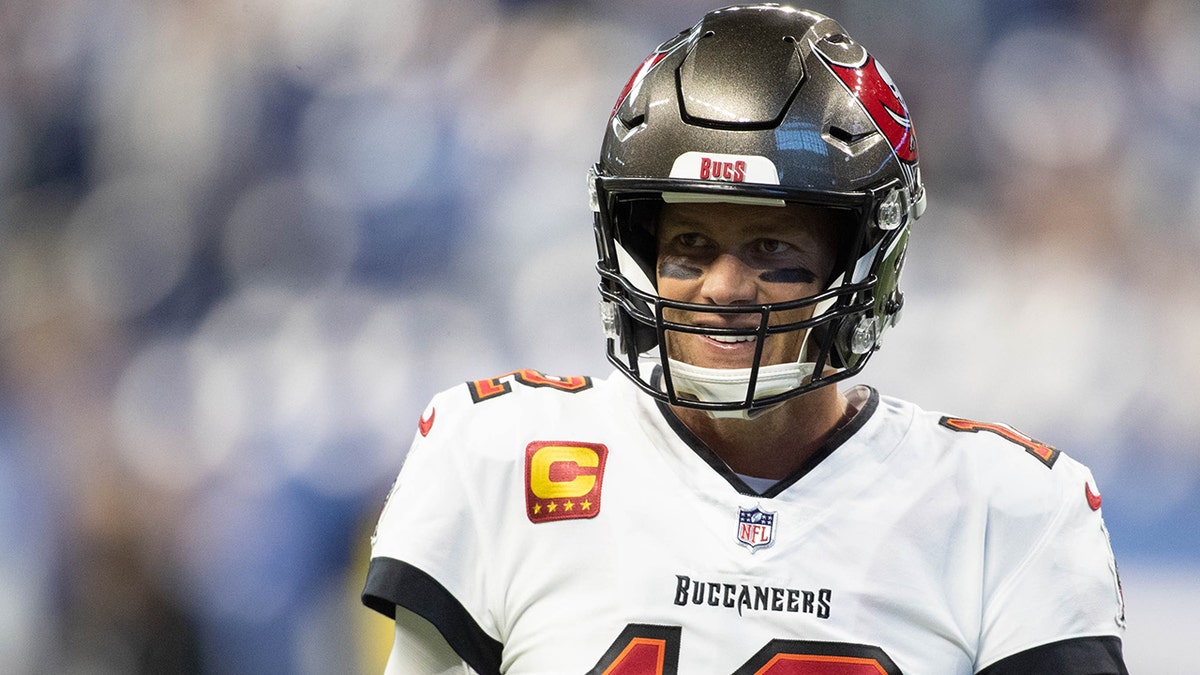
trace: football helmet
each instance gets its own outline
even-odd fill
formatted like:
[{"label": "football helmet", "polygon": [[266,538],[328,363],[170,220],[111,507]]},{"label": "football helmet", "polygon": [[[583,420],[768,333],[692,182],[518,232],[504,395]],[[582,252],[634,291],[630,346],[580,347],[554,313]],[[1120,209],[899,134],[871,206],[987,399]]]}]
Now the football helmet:
[{"label": "football helmet", "polygon": [[[918,166],[916,141],[908,110],[886,70],[835,21],[817,13],[771,3],[732,6],[707,13],[698,24],[659,46],[631,76],[611,113],[598,162],[588,174],[599,259],[601,306],[609,360],[650,395],[670,404],[707,410],[714,415],[752,416],[785,400],[858,373],[875,350],[885,329],[897,322],[904,300],[898,286],[911,224],[924,211],[925,195]],[[842,251],[824,292],[785,303],[720,306],[720,314],[752,314],[756,328],[706,328],[678,320],[679,316],[713,311],[715,306],[673,301],[656,293],[657,219],[663,203],[707,201],[771,205],[797,203],[840,211]],[[746,369],[709,369],[670,358],[667,335],[673,331],[757,339],[754,363]],[[761,364],[762,345],[769,336],[805,330],[804,347],[797,364]]]}]

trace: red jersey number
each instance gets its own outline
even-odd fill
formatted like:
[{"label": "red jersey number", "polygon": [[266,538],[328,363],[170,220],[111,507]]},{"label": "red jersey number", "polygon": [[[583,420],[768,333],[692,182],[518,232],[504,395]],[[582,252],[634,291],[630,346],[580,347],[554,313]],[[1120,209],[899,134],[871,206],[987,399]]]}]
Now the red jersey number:
[{"label": "red jersey number", "polygon": [[1048,468],[1052,468],[1060,452],[1053,447],[1036,440],[1008,426],[994,423],[987,423],[955,417],[944,416],[939,421],[940,425],[955,431],[975,433],[982,432],[987,432],[995,434],[1025,449],[1028,453],[1036,458]]},{"label": "red jersey number", "polygon": [[576,393],[593,387],[591,378],[584,376],[575,376],[563,377],[543,374],[535,370],[523,369],[510,372],[496,377],[468,382],[468,387],[474,402],[478,403],[512,392],[511,380],[529,387],[547,387],[570,393]]},{"label": "red jersey number", "polygon": [[[875,646],[847,643],[794,640],[772,640],[731,675],[903,675],[883,650]],[[623,631],[588,675],[678,675],[680,640],[682,631],[681,627],[644,624],[630,624]]]}]

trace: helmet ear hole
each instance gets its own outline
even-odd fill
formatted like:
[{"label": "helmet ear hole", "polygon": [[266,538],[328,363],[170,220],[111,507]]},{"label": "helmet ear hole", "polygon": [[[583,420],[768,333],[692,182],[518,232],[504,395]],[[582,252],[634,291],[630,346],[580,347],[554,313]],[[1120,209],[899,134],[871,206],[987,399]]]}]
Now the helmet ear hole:
[{"label": "helmet ear hole", "polygon": [[[623,313],[622,328],[620,336],[619,349],[620,353],[625,354],[631,361],[636,360],[639,355],[658,346],[658,333],[655,327],[642,323],[628,313]],[[635,299],[634,302],[639,312],[644,315],[648,313],[652,316],[653,312],[644,302]]]},{"label": "helmet ear hole", "polygon": [[661,197],[639,196],[620,200],[614,205],[613,213],[616,226],[615,230],[618,242],[637,266],[651,286],[642,290],[650,291],[657,286],[657,233],[662,204]]}]

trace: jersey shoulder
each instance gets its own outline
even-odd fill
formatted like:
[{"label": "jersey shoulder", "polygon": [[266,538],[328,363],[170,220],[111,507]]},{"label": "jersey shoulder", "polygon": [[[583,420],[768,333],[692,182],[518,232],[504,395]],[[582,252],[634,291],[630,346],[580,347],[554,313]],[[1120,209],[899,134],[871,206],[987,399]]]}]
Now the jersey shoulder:
[{"label": "jersey shoulder", "polygon": [[470,512],[490,522],[503,517],[498,510],[485,506],[504,502],[513,491],[522,492],[528,453],[549,442],[564,441],[584,437],[602,420],[613,417],[605,414],[604,380],[555,378],[531,371],[519,371],[498,377],[460,384],[435,394],[420,415],[414,437],[386,499],[375,539],[394,545],[393,530],[410,533],[412,519],[429,518],[445,521],[456,509],[463,518]]},{"label": "jersey shoulder", "polygon": [[1030,435],[1007,423],[976,419],[921,409],[909,403],[912,408],[913,422],[909,432],[910,440],[917,440],[916,445],[926,451],[939,453],[939,461],[948,462],[954,467],[954,473],[996,511],[1024,513],[1036,508],[1049,516],[1069,504],[1090,505],[1093,510],[1099,508],[1099,490],[1089,468],[1050,443]]},{"label": "jersey shoulder", "polygon": [[557,376],[530,369],[522,369],[489,378],[468,381],[442,391],[433,397],[420,416],[413,451],[428,446],[442,448],[448,452],[485,453],[496,447],[508,448],[515,441],[576,435],[581,431],[601,424],[610,416],[611,384],[609,380],[583,376]]}]

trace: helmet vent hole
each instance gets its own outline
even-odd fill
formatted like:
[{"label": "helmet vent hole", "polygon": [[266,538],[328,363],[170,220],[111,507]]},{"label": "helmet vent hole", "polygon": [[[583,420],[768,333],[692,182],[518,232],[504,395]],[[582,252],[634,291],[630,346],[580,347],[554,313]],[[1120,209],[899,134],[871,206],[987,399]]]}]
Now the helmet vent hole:
[{"label": "helmet vent hole", "polygon": [[638,114],[630,118],[621,120],[622,124],[628,129],[632,129],[641,125],[645,122],[645,114]]},{"label": "helmet vent hole", "polygon": [[840,127],[834,126],[829,127],[829,135],[835,139],[849,145],[853,144],[867,137],[871,136],[874,132],[873,130],[868,130],[858,133],[853,133]]},{"label": "helmet vent hole", "polygon": [[796,38],[791,35],[787,35],[782,38],[784,42],[786,42],[790,44],[795,44],[796,42]]}]

